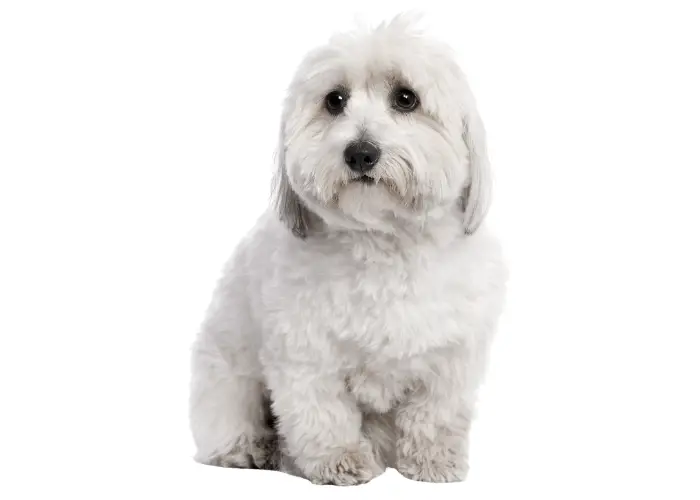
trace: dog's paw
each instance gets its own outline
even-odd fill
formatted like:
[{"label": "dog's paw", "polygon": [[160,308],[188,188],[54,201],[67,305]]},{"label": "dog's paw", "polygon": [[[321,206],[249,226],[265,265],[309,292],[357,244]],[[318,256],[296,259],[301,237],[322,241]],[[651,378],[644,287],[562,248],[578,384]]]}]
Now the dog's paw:
[{"label": "dog's paw", "polygon": [[468,472],[468,466],[457,461],[444,456],[435,457],[420,453],[413,454],[415,455],[401,457],[397,462],[397,470],[405,477],[412,480],[425,482],[440,483],[459,482],[465,480]]},{"label": "dog's paw", "polygon": [[231,468],[251,468],[275,470],[279,467],[280,455],[277,436],[273,434],[252,440],[246,439],[239,439],[235,445],[228,451],[211,457],[207,462],[210,465]]},{"label": "dog's paw", "polygon": [[354,485],[365,483],[384,472],[383,468],[376,461],[374,455],[371,451],[346,451],[329,459],[323,460],[304,468],[306,477],[312,482],[316,484],[345,486]]},{"label": "dog's paw", "polygon": [[217,454],[202,462],[207,464],[219,467],[234,468],[250,468],[252,464],[251,456],[246,448],[236,445],[228,451],[224,453]]},{"label": "dog's paw", "polygon": [[255,468],[269,470],[280,470],[281,450],[279,440],[277,434],[271,434],[254,441],[250,454]]}]

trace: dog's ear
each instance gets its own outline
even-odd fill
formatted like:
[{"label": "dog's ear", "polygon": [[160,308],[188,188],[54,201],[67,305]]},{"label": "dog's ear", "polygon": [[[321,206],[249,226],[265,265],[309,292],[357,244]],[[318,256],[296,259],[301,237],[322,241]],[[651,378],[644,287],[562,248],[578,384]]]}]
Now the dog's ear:
[{"label": "dog's ear", "polygon": [[292,187],[289,180],[286,169],[285,121],[283,117],[280,128],[278,148],[276,154],[276,171],[273,177],[272,196],[272,201],[279,218],[292,232],[296,236],[302,239],[306,237],[310,228],[312,215]]},{"label": "dog's ear", "polygon": [[462,194],[462,208],[464,212],[464,227],[466,234],[473,234],[479,227],[483,221],[490,207],[491,189],[491,178],[485,131],[484,126],[472,97],[469,109],[463,119],[463,139],[467,145],[468,155],[469,177]]}]

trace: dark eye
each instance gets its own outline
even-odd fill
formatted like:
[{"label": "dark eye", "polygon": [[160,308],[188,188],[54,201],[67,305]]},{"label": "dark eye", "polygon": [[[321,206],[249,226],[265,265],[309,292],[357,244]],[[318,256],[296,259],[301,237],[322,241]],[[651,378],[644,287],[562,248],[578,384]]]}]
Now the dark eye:
[{"label": "dark eye", "polygon": [[336,90],[329,93],[325,98],[325,106],[328,112],[333,115],[337,115],[341,113],[347,104],[348,98],[347,94],[339,90]]},{"label": "dark eye", "polygon": [[394,91],[392,99],[392,106],[397,110],[403,112],[410,112],[416,109],[419,103],[419,100],[417,96],[412,90],[402,87]]}]

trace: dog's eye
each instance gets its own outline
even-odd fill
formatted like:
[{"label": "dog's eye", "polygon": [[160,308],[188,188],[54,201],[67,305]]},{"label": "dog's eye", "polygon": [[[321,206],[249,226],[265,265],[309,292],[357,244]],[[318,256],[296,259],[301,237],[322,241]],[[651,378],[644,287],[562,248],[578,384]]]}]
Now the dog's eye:
[{"label": "dog's eye", "polygon": [[394,91],[392,98],[392,106],[397,110],[403,112],[410,112],[416,109],[419,103],[419,100],[417,96],[412,90],[402,87]]},{"label": "dog's eye", "polygon": [[347,104],[348,98],[347,94],[338,90],[336,90],[329,93],[325,98],[325,106],[328,112],[333,115],[337,115],[341,113]]}]

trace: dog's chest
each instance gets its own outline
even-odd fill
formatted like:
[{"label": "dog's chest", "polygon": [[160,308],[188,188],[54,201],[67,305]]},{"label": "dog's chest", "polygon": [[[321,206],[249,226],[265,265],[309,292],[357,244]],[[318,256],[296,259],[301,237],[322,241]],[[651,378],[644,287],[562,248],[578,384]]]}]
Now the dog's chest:
[{"label": "dog's chest", "polygon": [[469,291],[469,281],[463,259],[453,252],[426,251],[407,253],[369,252],[366,258],[359,258],[350,252],[337,251],[312,253],[289,259],[298,263],[297,258],[308,262],[303,277],[297,269],[287,268],[279,274],[286,281],[282,287],[287,295],[279,306],[294,309],[289,312],[299,318],[299,307],[309,307],[308,314],[302,314],[303,327],[310,337],[332,337],[344,344],[351,345],[376,358],[393,359],[420,354],[435,348],[462,343],[465,337],[465,321],[473,307]]}]

